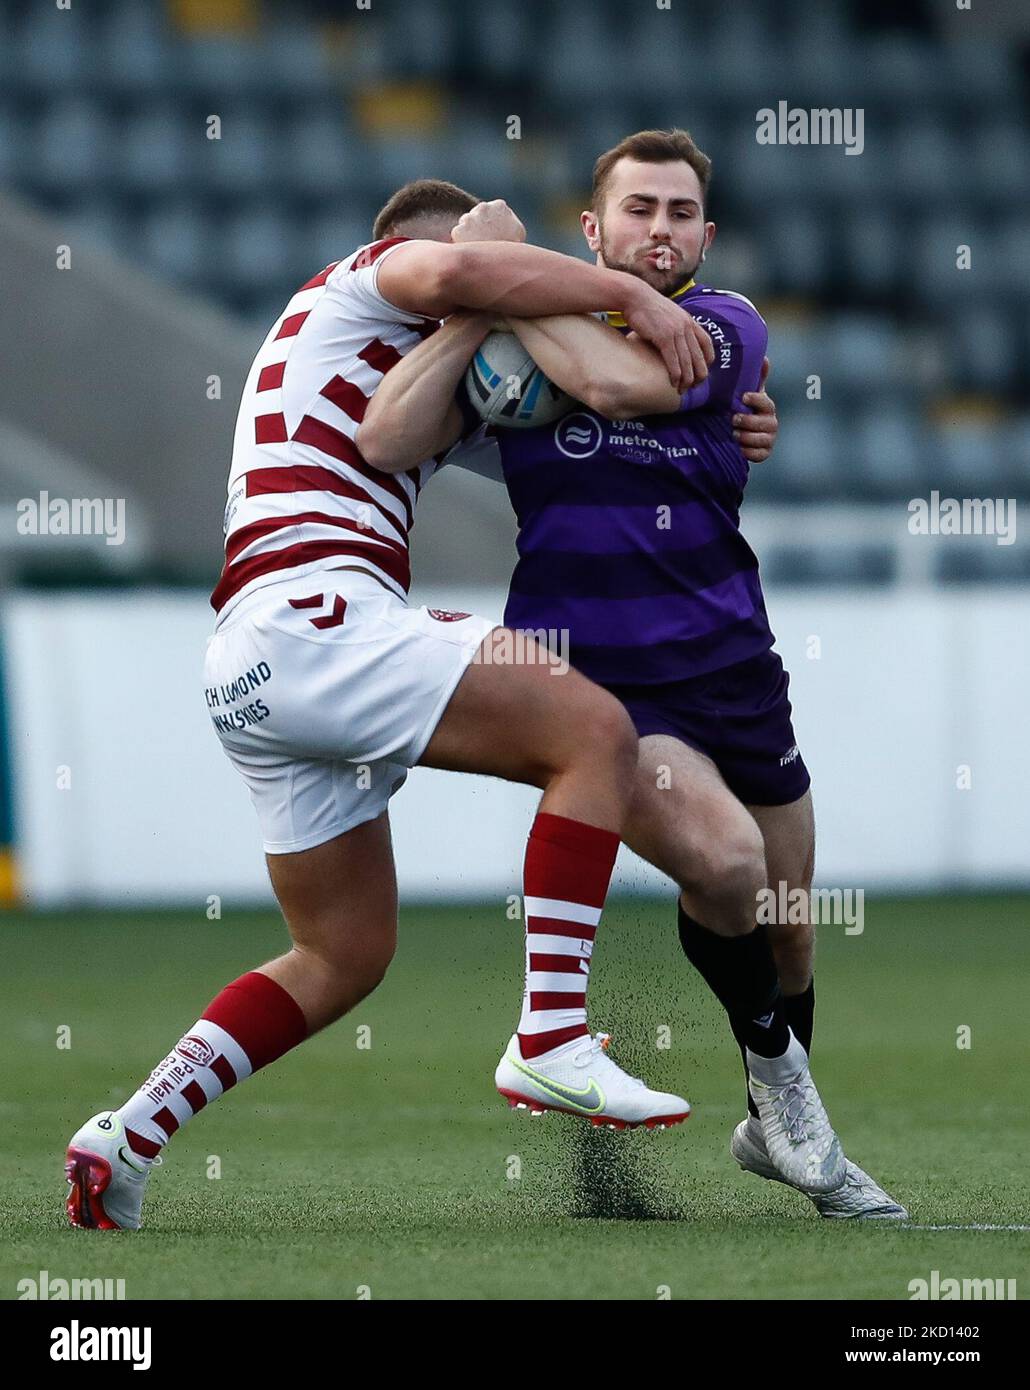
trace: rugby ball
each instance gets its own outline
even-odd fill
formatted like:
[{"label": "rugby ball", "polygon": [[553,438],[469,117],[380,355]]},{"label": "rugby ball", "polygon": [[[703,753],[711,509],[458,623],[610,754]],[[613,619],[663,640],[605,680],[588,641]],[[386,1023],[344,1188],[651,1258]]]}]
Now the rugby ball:
[{"label": "rugby ball", "polygon": [[549,379],[537,366],[514,333],[495,330],[488,335],[476,353],[466,372],[465,384],[468,397],[483,420],[489,424],[511,428],[531,428],[552,423],[572,409],[576,402]]}]

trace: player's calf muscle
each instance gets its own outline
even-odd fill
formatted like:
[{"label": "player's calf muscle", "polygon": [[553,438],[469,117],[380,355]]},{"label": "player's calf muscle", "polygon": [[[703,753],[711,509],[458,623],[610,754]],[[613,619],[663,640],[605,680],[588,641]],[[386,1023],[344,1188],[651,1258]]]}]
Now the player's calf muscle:
[{"label": "player's calf muscle", "polygon": [[269,855],[267,860],[271,881],[293,941],[293,949],[260,969],[295,997],[312,1028],[322,1027],[349,1010],[375,989],[382,979],[394,953],[396,942],[397,896],[388,822],[385,814],[315,848],[290,855]]},{"label": "player's calf muscle", "polygon": [[372,949],[345,956],[297,946],[284,955],[262,967],[261,971],[287,991],[303,1011],[310,1034],[329,1025],[347,1013],[369,995],[382,982],[394,953],[395,936],[389,942],[382,940]]},{"label": "player's calf muscle", "polygon": [[785,928],[769,925],[769,939],[784,995],[794,995],[802,993],[807,987],[812,978],[814,965],[814,928],[807,926]]}]

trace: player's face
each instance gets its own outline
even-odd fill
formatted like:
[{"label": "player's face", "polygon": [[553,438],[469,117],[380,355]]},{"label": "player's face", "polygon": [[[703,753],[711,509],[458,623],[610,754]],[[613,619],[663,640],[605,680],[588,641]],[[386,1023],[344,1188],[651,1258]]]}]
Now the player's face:
[{"label": "player's face", "polygon": [[702,192],[696,172],[683,161],[655,164],[624,158],[613,167],[600,214],[584,213],[581,220],[588,244],[604,266],[637,275],[662,293],[670,294],[693,277],[715,232],[715,225],[704,221]]}]

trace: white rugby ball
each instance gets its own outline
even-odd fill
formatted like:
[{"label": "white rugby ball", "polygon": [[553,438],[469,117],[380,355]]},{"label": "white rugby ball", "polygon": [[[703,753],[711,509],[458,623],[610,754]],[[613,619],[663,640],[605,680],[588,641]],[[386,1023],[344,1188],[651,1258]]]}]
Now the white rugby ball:
[{"label": "white rugby ball", "polygon": [[575,406],[576,402],[549,379],[537,366],[514,333],[495,330],[489,334],[476,353],[466,372],[465,385],[470,400],[482,419],[489,424],[512,428],[529,428],[546,425],[559,419]]}]

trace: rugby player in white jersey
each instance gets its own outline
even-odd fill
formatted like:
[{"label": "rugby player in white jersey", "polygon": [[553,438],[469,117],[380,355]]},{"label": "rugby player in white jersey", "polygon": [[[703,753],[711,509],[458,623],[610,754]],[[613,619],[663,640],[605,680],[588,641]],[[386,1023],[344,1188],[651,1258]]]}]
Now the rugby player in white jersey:
[{"label": "rugby player in white jersey", "polygon": [[677,1124],[690,1112],[682,1097],[654,1091],[618,1068],[586,1026],[586,985],[593,944],[633,783],[638,741],[620,703],[576,673],[552,681],[548,652],[514,666],[491,660],[492,647],[511,652],[511,635],[474,615],[407,606],[408,536],[420,490],[440,465],[429,439],[419,465],[389,476],[365,462],[353,441],[370,398],[388,370],[459,308],[482,337],[495,313],[524,316],[620,309],[637,333],[659,351],[677,390],[704,378],[712,344],[690,318],[639,279],[527,245],[478,242],[498,209],[440,181],[425,180],[401,190],[376,220],[375,241],[318,274],[295,294],[268,334],[245,383],[236,429],[225,519],[226,565],[211,600],[218,619],[205,656],[204,687],[209,714],[227,755],[248,784],[260,824],[271,880],[292,938],[292,949],[227,985],[120,1109],[95,1115],[72,1136],[66,1161],[68,1219],[77,1227],[137,1229],[146,1181],[170,1137],[207,1104],[348,1011],[379,984],[394,952],[397,904],[387,805],[413,765],[480,773],[538,786],[544,792],[526,849],[523,881],[528,947],[523,1012],[505,1058],[517,1057],[500,1088],[513,1104],[561,1110],[615,1127]]}]

